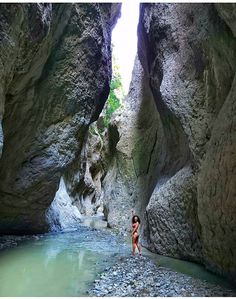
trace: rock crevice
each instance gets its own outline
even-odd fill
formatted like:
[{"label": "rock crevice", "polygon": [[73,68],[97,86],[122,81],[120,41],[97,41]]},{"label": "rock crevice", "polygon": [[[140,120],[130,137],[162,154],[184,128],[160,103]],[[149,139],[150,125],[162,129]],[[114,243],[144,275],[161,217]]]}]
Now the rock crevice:
[{"label": "rock crevice", "polygon": [[[190,4],[146,3],[140,5],[140,16],[138,28],[138,55],[135,61],[129,92],[124,104],[115,114],[110,124],[110,129],[115,127],[118,132],[118,142],[112,143],[110,133],[105,136],[102,152],[110,154],[101,156],[100,162],[106,166],[101,177],[101,192],[98,199],[103,202],[106,216],[110,227],[130,231],[131,209],[134,208],[141,218],[141,236],[142,244],[155,252],[169,256],[203,263],[210,269],[235,279],[235,246],[236,242],[235,229],[236,214],[235,197],[235,139],[235,85],[236,47],[234,14],[235,16],[235,4]],[[106,139],[114,145],[111,153],[106,144]]]}]

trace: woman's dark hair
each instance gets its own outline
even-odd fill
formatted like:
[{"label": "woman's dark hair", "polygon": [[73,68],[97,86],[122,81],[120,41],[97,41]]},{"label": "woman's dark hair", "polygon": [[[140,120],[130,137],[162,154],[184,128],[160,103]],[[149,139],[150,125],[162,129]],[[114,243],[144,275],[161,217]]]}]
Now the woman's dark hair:
[{"label": "woman's dark hair", "polygon": [[140,219],[138,215],[134,215],[132,218],[132,224],[136,223],[135,222],[135,217],[137,217],[137,223],[138,221],[140,225]]}]

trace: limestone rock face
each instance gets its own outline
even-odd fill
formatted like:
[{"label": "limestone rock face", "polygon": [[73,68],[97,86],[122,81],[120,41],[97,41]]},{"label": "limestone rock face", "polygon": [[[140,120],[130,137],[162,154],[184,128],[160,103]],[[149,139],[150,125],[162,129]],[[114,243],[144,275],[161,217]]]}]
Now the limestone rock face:
[{"label": "limestone rock face", "polygon": [[234,36],[236,37],[236,18],[235,20],[236,14],[236,4],[234,3],[227,4],[225,3],[216,3],[215,6],[218,12],[221,17],[226,23],[230,28],[231,29]]},{"label": "limestone rock face", "polygon": [[194,220],[196,217],[197,204],[196,199],[196,191],[195,177],[190,166],[186,166],[180,170],[165,183],[160,186],[158,185],[153,192],[147,207],[147,219],[149,231],[149,245],[150,249],[164,255],[197,261],[201,260],[201,246],[197,233],[196,224]]},{"label": "limestone rock face", "polygon": [[111,77],[111,31],[119,12],[120,4],[85,4],[1,4],[0,33],[0,66],[0,119],[2,124],[0,128],[0,150],[2,154],[0,162],[0,231],[5,233],[38,232],[46,231],[48,225],[45,220],[45,212],[51,203],[58,188],[61,176],[79,156],[85,134],[90,123],[96,119],[101,111],[109,92],[109,84]]},{"label": "limestone rock face", "polygon": [[[235,188],[236,184],[235,159],[236,140],[235,135],[235,85],[236,51],[234,5],[228,5],[220,4],[215,6],[211,4],[166,4],[142,4],[141,9],[139,28],[139,56],[145,71],[145,75],[149,78],[150,85],[164,130],[164,134],[167,141],[167,153],[161,173],[157,180],[157,185],[146,208],[148,229],[145,238],[149,232],[148,245],[152,250],[169,255],[201,261],[212,269],[234,276],[235,272],[236,237],[235,233],[236,221]],[[169,178],[161,184],[164,173]]]},{"label": "limestone rock face", "polygon": [[198,180],[198,215],[201,226],[202,238],[202,242],[204,251],[204,255],[210,267],[221,273],[226,273],[230,271],[236,283],[236,190],[236,78],[234,77],[230,91],[219,113],[216,118],[212,131],[211,138],[207,146],[205,158],[202,165]]},{"label": "limestone rock face", "polygon": [[169,256],[201,262],[212,270],[235,277],[236,211],[235,200],[236,173],[235,102],[236,41],[235,36],[235,5],[231,4],[153,4],[141,4],[138,31],[138,56],[135,62],[129,93],[122,108],[116,112],[107,132],[107,141],[103,140],[103,152],[108,154],[102,156],[103,172],[101,178],[101,191],[98,197],[103,203],[109,226],[128,231],[130,229],[131,211],[133,207],[141,218],[141,243],[155,252]]},{"label": "limestone rock face", "polygon": [[156,167],[158,159],[164,155],[163,146],[157,143],[163,136],[163,130],[159,120],[159,115],[156,108],[148,82],[145,78],[143,69],[137,56],[134,68],[132,81],[129,93],[121,108],[115,112],[108,128],[102,133],[98,131],[98,124],[90,128],[90,132],[82,152],[80,163],[75,163],[65,175],[67,188],[72,198],[82,214],[89,215],[98,213],[103,210],[109,226],[126,231],[130,229],[130,224],[131,210],[135,206],[140,215],[147,205],[146,199],[150,198],[150,190],[155,187],[156,177],[152,174],[159,171]]},{"label": "limestone rock face", "polygon": [[143,213],[141,213],[145,208],[147,204],[147,200],[150,196],[150,193],[156,180],[152,173],[160,171],[156,167],[158,160],[162,160],[164,154],[162,144],[157,144],[157,140],[161,140],[163,136],[163,129],[160,124],[159,117],[148,82],[144,76],[143,69],[137,56],[135,63],[132,80],[130,87],[129,93],[122,108],[116,112],[108,130],[109,149],[110,155],[108,155],[110,160],[108,168],[102,184],[102,201],[104,202],[105,214],[107,217],[108,223],[111,227],[122,228],[122,230],[130,230],[131,211],[134,207],[143,220]]},{"label": "limestone rock face", "polygon": [[50,226],[50,231],[61,231],[76,229],[80,223],[81,221],[81,215],[78,209],[75,205],[73,205],[72,201],[67,191],[66,187],[63,176],[60,181],[59,188],[56,193],[55,197],[51,204],[51,205],[46,214],[47,219]]},{"label": "limestone rock face", "polygon": [[99,133],[95,124],[92,124],[89,129],[88,133],[85,139],[79,160],[75,161],[68,171],[65,174],[65,179],[67,188],[71,198],[73,198],[73,204],[79,209],[80,213],[84,216],[92,216],[98,213],[103,211],[103,204],[100,199],[102,190],[101,187],[101,183],[104,172],[103,160],[104,152],[104,142],[102,137]]}]

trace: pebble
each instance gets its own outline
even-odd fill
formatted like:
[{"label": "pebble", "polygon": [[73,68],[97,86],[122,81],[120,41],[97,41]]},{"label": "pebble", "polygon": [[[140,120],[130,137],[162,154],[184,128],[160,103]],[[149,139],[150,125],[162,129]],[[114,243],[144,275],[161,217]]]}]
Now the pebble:
[{"label": "pebble", "polygon": [[207,297],[211,296],[220,297],[228,296],[226,297],[236,296],[236,294],[233,290],[227,289],[221,286],[212,284],[208,282],[195,278],[189,276],[185,274],[179,273],[163,267],[157,266],[150,258],[143,256],[139,256],[131,257],[133,256],[120,259],[116,264],[106,270],[95,282],[93,287],[87,292],[91,296],[95,296],[99,297],[104,296],[135,297],[133,296],[146,297],[156,297],[160,296],[167,297],[187,296],[192,297],[198,296],[199,297]]}]

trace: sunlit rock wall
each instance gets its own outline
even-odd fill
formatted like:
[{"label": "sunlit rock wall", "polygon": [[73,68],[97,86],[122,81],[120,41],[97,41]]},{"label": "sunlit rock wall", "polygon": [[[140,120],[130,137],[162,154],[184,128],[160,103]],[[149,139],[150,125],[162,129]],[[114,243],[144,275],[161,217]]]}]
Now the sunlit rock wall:
[{"label": "sunlit rock wall", "polygon": [[50,231],[61,231],[76,229],[80,223],[81,215],[78,209],[74,204],[73,206],[72,200],[69,195],[67,191],[63,177],[62,177],[60,181],[59,188],[56,193],[55,197],[50,206],[46,214],[47,219],[50,226]]}]

